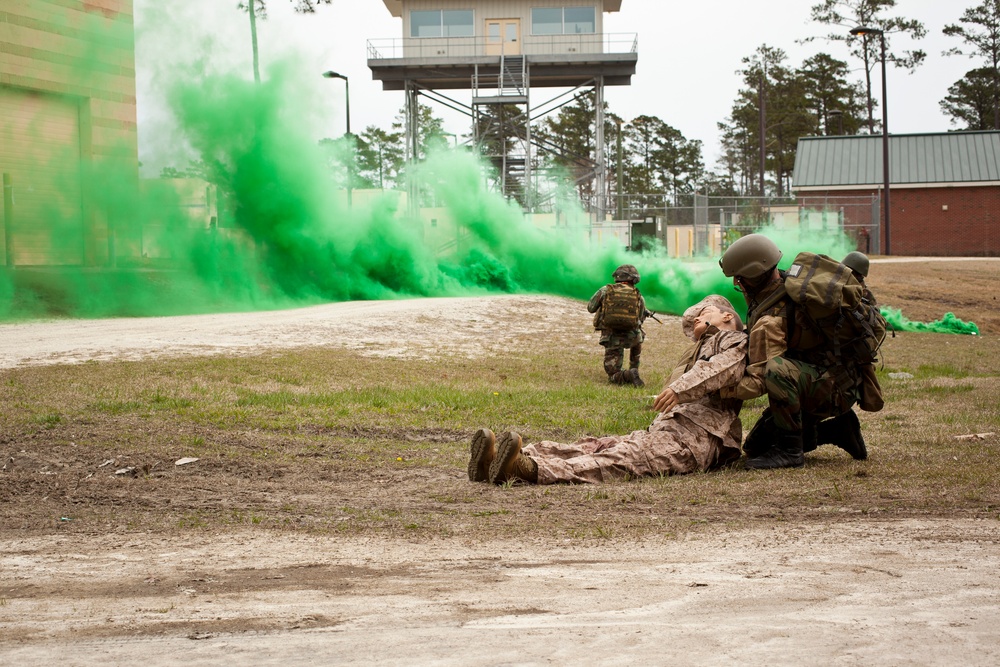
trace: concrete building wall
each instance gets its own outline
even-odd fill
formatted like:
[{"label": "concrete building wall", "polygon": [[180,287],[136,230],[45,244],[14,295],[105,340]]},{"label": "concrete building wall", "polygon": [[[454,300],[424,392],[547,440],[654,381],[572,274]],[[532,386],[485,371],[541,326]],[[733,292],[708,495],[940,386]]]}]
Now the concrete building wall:
[{"label": "concrete building wall", "polygon": [[[115,245],[108,228],[115,229],[115,215],[102,200],[101,174],[113,174],[118,183],[137,187],[138,171],[133,11],[133,0],[0,0],[0,106],[7,112],[0,115],[0,172],[7,174],[13,199],[12,220],[4,219],[5,237],[11,241],[3,256],[14,264],[43,265],[60,264],[93,265],[107,263]],[[132,244],[125,234],[118,240],[123,250]]]}]

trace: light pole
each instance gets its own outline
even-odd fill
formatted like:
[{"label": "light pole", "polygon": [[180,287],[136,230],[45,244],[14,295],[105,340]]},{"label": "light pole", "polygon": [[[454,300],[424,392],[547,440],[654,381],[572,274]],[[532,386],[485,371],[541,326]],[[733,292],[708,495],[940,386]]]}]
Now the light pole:
[{"label": "light pole", "polygon": [[349,161],[347,167],[347,198],[348,206],[352,208],[352,181],[355,149],[353,139],[351,132],[350,113],[349,86],[349,81],[348,77],[333,71],[325,71],[322,76],[329,79],[336,78],[344,80],[345,84],[346,124],[346,132],[345,137],[347,138],[350,151]]},{"label": "light pole", "polygon": [[622,132],[622,119],[618,118],[617,121],[617,171],[616,192],[617,196],[616,219],[620,221],[624,219],[623,185],[623,155]]},{"label": "light pole", "polygon": [[883,183],[884,201],[883,223],[885,240],[883,253],[887,255],[891,254],[890,233],[890,177],[889,154],[889,139],[887,121],[887,93],[886,70],[886,46],[884,30],[859,26],[850,30],[850,34],[856,36],[860,35],[867,40],[867,35],[876,35],[880,37],[881,49],[882,95],[882,122]]}]

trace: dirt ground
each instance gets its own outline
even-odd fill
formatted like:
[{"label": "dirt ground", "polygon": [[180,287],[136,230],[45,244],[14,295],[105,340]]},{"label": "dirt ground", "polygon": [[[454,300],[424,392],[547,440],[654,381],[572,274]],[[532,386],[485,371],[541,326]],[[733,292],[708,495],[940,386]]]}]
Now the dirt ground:
[{"label": "dirt ground", "polygon": [[0,608],[0,662],[10,665],[336,664],[531,665],[556,664],[995,665],[999,659],[997,573],[1000,562],[996,522],[910,521],[886,524],[862,521],[825,526],[778,526],[764,530],[713,529],[689,538],[628,543],[570,544],[541,540],[506,542],[359,540],[248,532],[177,538],[153,534],[120,536],[3,538],[0,549],[5,605]]},{"label": "dirt ground", "polygon": [[[99,534],[55,529],[8,531],[0,535],[0,665],[331,664],[629,664],[633,663],[823,665],[835,664],[990,665],[1000,662],[1000,521],[936,516],[888,521],[855,516],[834,522],[706,523],[686,532],[639,539],[471,538],[461,533],[449,538],[371,537],[299,534],[240,526],[224,531],[163,531]],[[491,333],[499,323],[546,320],[577,328],[588,319],[573,301],[539,296],[333,304],[282,312],[140,319],[0,325],[0,368],[165,356],[258,354],[269,349],[322,345],[341,346],[380,356],[427,356],[438,348],[441,323],[461,322],[450,348],[476,359],[496,352]],[[185,487],[180,502],[204,502],[220,494],[218,489]],[[885,293],[908,289],[903,281],[878,293],[883,303],[894,303]],[[977,319],[969,304],[955,303],[958,317]],[[913,319],[935,319],[943,313],[907,313]],[[582,334],[568,344],[592,345],[591,337]]]}]

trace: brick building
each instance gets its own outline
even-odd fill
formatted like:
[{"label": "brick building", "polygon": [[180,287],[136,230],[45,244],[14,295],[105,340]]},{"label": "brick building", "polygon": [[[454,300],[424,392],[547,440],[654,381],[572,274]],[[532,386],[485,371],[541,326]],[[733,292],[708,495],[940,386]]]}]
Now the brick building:
[{"label": "brick building", "polygon": [[128,214],[108,204],[110,189],[137,186],[138,174],[133,0],[0,0],[0,171],[4,180],[3,232],[0,236],[0,262],[9,266],[84,266],[107,265],[117,257],[136,252],[136,243],[115,220]]},{"label": "brick building", "polygon": [[[982,131],[900,135],[890,135],[890,250],[893,255],[930,256],[1000,256],[1000,131]],[[798,143],[792,190],[801,198],[825,197],[832,203],[841,198],[880,194],[883,186],[882,138],[879,134],[804,138]],[[884,246],[885,234],[879,225],[878,238],[859,239],[860,248],[876,254]]]}]

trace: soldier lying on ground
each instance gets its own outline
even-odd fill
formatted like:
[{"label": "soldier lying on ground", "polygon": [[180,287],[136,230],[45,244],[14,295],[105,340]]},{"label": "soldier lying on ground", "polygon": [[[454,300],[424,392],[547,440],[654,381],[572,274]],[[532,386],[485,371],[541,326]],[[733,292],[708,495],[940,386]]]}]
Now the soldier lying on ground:
[{"label": "soldier lying on ground", "polygon": [[561,482],[597,483],[614,478],[680,474],[715,469],[739,458],[742,432],[739,414],[742,402],[735,399],[722,399],[718,392],[721,387],[738,382],[745,371],[747,339],[741,320],[727,299],[714,294],[687,310],[682,319],[682,330],[695,344],[686,352],[671,375],[666,388],[654,399],[653,408],[659,412],[649,428],[622,436],[586,437],[571,444],[544,441],[522,447],[522,437],[513,431],[498,436],[488,429],[479,429],[471,441],[468,473],[470,481],[488,481],[497,485],[513,478],[542,485]]}]

